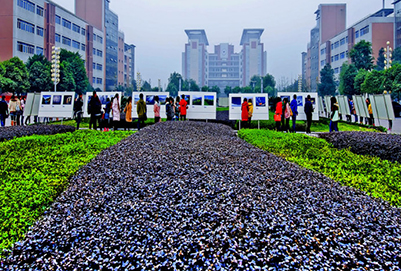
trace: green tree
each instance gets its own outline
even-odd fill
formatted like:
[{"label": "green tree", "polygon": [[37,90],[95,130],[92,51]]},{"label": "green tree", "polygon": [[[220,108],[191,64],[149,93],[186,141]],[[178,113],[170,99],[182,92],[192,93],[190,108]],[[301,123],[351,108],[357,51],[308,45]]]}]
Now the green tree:
[{"label": "green tree", "polygon": [[[85,67],[84,62],[78,52],[71,52],[61,48],[60,55],[60,81],[59,85],[62,85],[62,87],[58,87],[57,90],[70,91],[74,91],[78,93],[85,93],[87,89],[89,83]],[[66,87],[70,87],[70,89],[65,89]],[[61,82],[66,79],[68,81]],[[74,81],[72,83],[71,77]],[[64,71],[61,69],[65,69]]]},{"label": "green tree", "polygon": [[354,46],[352,50],[349,53],[349,55],[353,64],[355,65],[358,70],[360,69],[371,70],[373,67],[373,62],[374,58],[372,56],[372,45],[371,43],[364,40],[362,40]]},{"label": "green tree", "polygon": [[384,52],[384,48],[381,48],[379,51],[378,57],[375,69],[379,71],[384,70],[385,65],[384,60],[385,62]]},{"label": "green tree", "polygon": [[36,61],[29,66],[29,80],[31,87],[30,86],[30,91],[35,92],[48,91],[52,90],[52,86],[53,86],[51,79],[51,74],[50,67],[46,65],[39,61]]},{"label": "green tree", "polygon": [[324,68],[320,71],[321,82],[318,86],[318,91],[320,96],[333,95],[335,94],[336,88],[336,84],[334,80],[334,70],[332,69],[330,64],[326,64]]},{"label": "green tree", "polygon": [[181,79],[182,85],[182,90],[184,90],[183,86],[184,82],[183,82],[181,74],[177,73],[178,72],[173,72],[170,76],[168,81],[169,81],[166,91],[170,93],[170,96],[174,97],[178,96],[179,87],[179,83]]},{"label": "green tree", "polygon": [[354,91],[356,95],[360,95],[362,93],[361,88],[361,87],[364,82],[366,77],[369,72],[368,71],[364,69],[360,69],[355,77],[354,82]]},{"label": "green tree", "polygon": [[85,67],[83,60],[79,57],[80,58],[75,58],[71,63],[70,61],[69,70],[73,77],[76,85],[76,90],[74,90],[78,93],[85,93],[86,90],[89,83]]},{"label": "green tree", "polygon": [[36,54],[31,57],[29,57],[25,65],[26,65],[27,70],[30,71],[31,66],[36,62],[40,62],[41,63],[45,66],[49,68],[49,72],[51,68],[51,62],[47,60],[47,58],[43,55]]},{"label": "green tree", "polygon": [[401,64],[401,47],[399,47],[395,49],[392,54],[392,58],[393,64]]},{"label": "green tree", "polygon": [[269,86],[273,88],[274,90],[276,86],[276,82],[274,76],[270,74],[266,74],[263,78],[263,84],[264,88],[268,87]]},{"label": "green tree", "polygon": [[69,63],[66,61],[64,61],[60,63],[60,81],[58,85],[57,86],[57,90],[60,91],[76,91],[76,84],[73,75],[70,70],[69,67]]},{"label": "green tree", "polygon": [[384,72],[373,70],[372,72],[368,73],[367,74],[365,78],[364,82],[361,86],[361,93],[375,94],[379,94],[383,93],[384,89],[383,85],[384,86],[386,82],[386,77]]},{"label": "green tree", "polygon": [[150,84],[146,81],[143,82],[145,83],[143,83],[141,91],[143,91],[148,92],[152,90],[150,89],[152,89]]},{"label": "green tree", "polygon": [[218,86],[214,86],[208,91],[211,92],[215,92],[218,97],[220,94],[220,88]]},{"label": "green tree", "polygon": [[343,95],[356,95],[354,86],[355,78],[358,73],[358,71],[355,66],[354,64],[350,64],[350,65],[345,62],[342,66],[340,77],[339,93]]},{"label": "green tree", "polygon": [[235,89],[232,90],[232,93],[239,93],[243,92],[241,87],[237,86],[233,88]]},{"label": "green tree", "polygon": [[2,89],[9,92],[18,94],[25,93],[29,90],[30,86],[29,81],[29,75],[25,65],[17,56],[3,62],[3,77],[11,80],[6,80],[2,79]]},{"label": "green tree", "polygon": [[201,89],[202,92],[209,92],[210,90],[211,89],[207,86],[203,86]]},{"label": "green tree", "polygon": [[168,91],[171,97],[175,97],[178,96],[179,89],[178,88],[175,84],[170,82],[167,87],[167,93]]},{"label": "green tree", "polygon": [[226,86],[224,90],[224,92],[227,96],[228,97],[231,92],[232,94],[232,88],[230,86]]},{"label": "green tree", "polygon": [[0,93],[3,92],[7,91],[7,89],[12,89],[16,87],[16,83],[10,79],[4,77],[5,71],[5,69],[3,63],[0,62]]},{"label": "green tree", "polygon": [[189,86],[189,90],[192,91],[200,91],[200,88],[197,84],[195,80],[191,79],[190,79],[187,81],[186,79],[187,83],[186,85]]},{"label": "green tree", "polygon": [[247,86],[243,88],[242,89],[242,93],[253,93],[253,91],[251,86]]}]

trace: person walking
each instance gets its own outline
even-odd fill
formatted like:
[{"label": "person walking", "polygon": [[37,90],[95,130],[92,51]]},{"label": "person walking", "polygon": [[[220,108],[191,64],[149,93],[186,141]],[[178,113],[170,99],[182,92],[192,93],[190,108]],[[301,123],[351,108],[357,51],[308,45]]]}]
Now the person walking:
[{"label": "person walking", "polygon": [[244,98],[244,100],[241,106],[241,117],[242,123],[241,123],[243,128],[247,128],[249,112],[249,105],[247,99],[248,98]]},{"label": "person walking", "polygon": [[254,108],[252,103],[252,99],[248,99],[249,112],[248,113],[248,128],[251,128],[251,121],[253,114],[253,110]]},{"label": "person walking", "polygon": [[112,104],[112,103],[110,99],[111,98],[107,98],[104,110],[105,110],[104,117],[104,132],[109,131],[110,127],[110,115]]},{"label": "person walking", "polygon": [[179,104],[180,106],[180,119],[181,121],[186,120],[187,111],[188,107],[188,104],[186,100],[185,101],[185,96],[186,95],[182,94],[182,98]]},{"label": "person walking", "polygon": [[93,129],[96,130],[97,130],[97,126],[98,122],[100,126],[100,124],[99,122],[101,115],[101,103],[96,91],[93,91],[93,95],[89,103],[88,110],[88,114],[90,114],[90,118],[89,129],[91,129],[93,124]]},{"label": "person walking", "polygon": [[290,106],[292,114],[292,132],[295,133],[296,131],[296,120],[298,113],[298,108],[297,95],[294,94],[293,96],[293,100],[291,101]]},{"label": "person walking", "polygon": [[313,110],[313,106],[311,102],[311,98],[310,95],[308,95],[305,104],[304,111],[306,115],[307,120],[306,133],[311,133],[312,118]]},{"label": "person walking", "polygon": [[116,131],[117,130],[118,122],[120,122],[120,112],[119,95],[120,94],[116,93],[112,103],[112,109],[113,119],[113,123],[114,131]]},{"label": "person walking", "polygon": [[17,98],[13,95],[12,96],[9,103],[8,108],[9,113],[11,117],[11,126],[16,126],[17,124],[17,111],[19,110],[20,104],[18,100],[17,102]]},{"label": "person walking", "polygon": [[22,125],[23,127],[24,123],[24,111],[26,102],[26,98],[24,97],[23,96],[20,100],[21,105],[20,118],[20,125]]},{"label": "person walking", "polygon": [[291,115],[291,111],[289,103],[288,98],[284,98],[283,107],[283,117],[282,130],[287,132],[288,134],[289,130],[289,123]]},{"label": "person walking", "polygon": [[368,111],[370,118],[369,116],[368,122],[369,120],[369,125],[371,125],[375,126],[374,121],[374,119],[372,107],[370,100],[370,98],[367,98],[366,101],[366,103],[368,107]]},{"label": "person walking", "polygon": [[331,97],[331,113],[329,130],[330,132],[335,131],[340,131],[338,130],[339,112],[339,106],[335,97]]},{"label": "person walking", "polygon": [[141,128],[141,124],[145,125],[145,123],[144,123],[147,118],[146,113],[146,104],[144,100],[143,99],[144,96],[143,93],[140,93],[139,98],[140,98],[137,104],[137,108],[138,122],[138,132]]},{"label": "person walking", "polygon": [[124,131],[128,125],[128,129],[130,130],[130,128],[132,121],[132,97],[129,97],[128,100],[126,107],[124,109],[125,114],[126,126],[124,127]]},{"label": "person walking", "polygon": [[8,105],[5,99],[5,97],[3,94],[2,99],[0,102],[0,119],[1,127],[5,127],[6,118],[8,117]]},{"label": "person walking", "polygon": [[174,101],[172,97],[168,97],[170,98],[167,98],[166,103],[166,109],[167,121],[172,121],[174,116],[174,110],[173,106],[174,108],[173,101]]},{"label": "person walking", "polygon": [[74,103],[74,107],[73,112],[74,110],[74,115],[77,125],[76,131],[77,130],[79,130],[79,127],[82,120],[83,109],[84,100],[83,102],[82,94],[78,94],[80,95],[75,99]]},{"label": "person walking", "polygon": [[280,97],[277,97],[276,102],[276,109],[275,111],[274,120],[276,124],[276,131],[280,131],[281,130],[280,125],[281,123],[283,110],[282,109],[282,102]]},{"label": "person walking", "polygon": [[178,121],[180,118],[180,98],[178,95],[176,98],[176,101],[174,105],[175,114],[174,119]]},{"label": "person walking", "polygon": [[154,108],[153,108],[155,119],[155,123],[161,122],[160,121],[160,109],[159,98],[160,97],[156,96],[154,98]]}]

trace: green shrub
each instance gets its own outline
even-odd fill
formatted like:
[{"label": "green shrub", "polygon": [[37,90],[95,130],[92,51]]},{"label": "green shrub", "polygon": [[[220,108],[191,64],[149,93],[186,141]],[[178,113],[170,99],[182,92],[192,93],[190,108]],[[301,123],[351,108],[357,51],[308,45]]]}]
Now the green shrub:
[{"label": "green shrub", "polygon": [[44,211],[69,184],[69,180],[79,168],[86,164],[102,150],[115,144],[124,138],[132,134],[132,132],[109,132],[105,133],[94,131],[82,131],[46,136],[32,136],[14,139],[0,144],[0,252],[9,247],[15,242],[23,237],[29,228],[42,215]]},{"label": "green shrub", "polygon": [[238,132],[239,137],[256,146],[262,149],[284,158],[299,165],[319,172],[339,182],[344,185],[354,187],[364,191],[374,197],[383,199],[395,206],[401,206],[401,164],[395,163],[375,157],[355,154],[347,149],[339,150],[335,148],[329,143],[322,139],[311,137],[301,134],[293,134],[264,130],[249,130],[245,129]]}]

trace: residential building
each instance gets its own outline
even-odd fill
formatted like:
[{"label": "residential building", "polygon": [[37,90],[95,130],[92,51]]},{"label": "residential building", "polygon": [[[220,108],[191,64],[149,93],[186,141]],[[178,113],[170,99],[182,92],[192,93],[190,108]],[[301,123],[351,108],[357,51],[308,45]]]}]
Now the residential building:
[{"label": "residential building", "polygon": [[396,48],[401,47],[401,0],[397,0],[393,2],[394,8],[395,26],[395,42],[394,47]]},{"label": "residential building", "polygon": [[135,71],[134,67],[135,59],[135,45],[131,44],[124,44],[124,87],[133,87],[133,80],[135,80]]}]

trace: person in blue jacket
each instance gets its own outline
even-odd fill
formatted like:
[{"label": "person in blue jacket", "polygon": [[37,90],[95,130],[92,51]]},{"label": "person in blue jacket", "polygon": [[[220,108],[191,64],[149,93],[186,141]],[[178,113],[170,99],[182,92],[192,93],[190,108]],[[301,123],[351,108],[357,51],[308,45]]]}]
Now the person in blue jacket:
[{"label": "person in blue jacket", "polygon": [[295,133],[296,131],[296,118],[298,114],[297,108],[298,109],[297,99],[297,95],[294,94],[293,96],[293,100],[291,101],[290,106],[292,113],[292,124],[293,124],[292,128],[292,132]]}]

